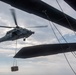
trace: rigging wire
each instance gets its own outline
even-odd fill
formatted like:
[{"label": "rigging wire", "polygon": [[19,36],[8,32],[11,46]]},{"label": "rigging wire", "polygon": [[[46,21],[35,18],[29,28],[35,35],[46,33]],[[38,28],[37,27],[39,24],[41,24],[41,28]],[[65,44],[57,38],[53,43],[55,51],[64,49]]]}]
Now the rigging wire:
[{"label": "rigging wire", "polygon": [[75,58],[76,58],[75,52],[71,52]]},{"label": "rigging wire", "polygon": [[[76,73],[72,67],[65,53],[63,53],[66,60],[71,69],[74,73],[76,75]],[[64,40],[67,42],[66,40],[62,35],[59,30],[55,27],[56,28]],[[76,59],[76,56],[71,52],[74,56]],[[54,23],[52,24],[55,26]],[[62,50],[64,49],[62,48],[61,46]],[[59,42],[60,44],[60,41]]]},{"label": "rigging wire", "polygon": [[[71,69],[74,73],[76,75],[76,73],[72,67],[69,61],[68,60],[68,59],[65,53],[63,53],[67,62],[69,65]],[[66,40],[62,35],[59,30],[55,27],[56,28],[64,40],[67,42]],[[75,55],[71,52],[74,56],[75,58]],[[52,24],[55,26],[54,23]],[[63,49],[62,46],[61,48]],[[60,44],[60,41],[59,42]]]},{"label": "rigging wire", "polygon": [[59,0],[56,0],[56,1],[62,12],[69,25],[72,30],[73,30],[75,35],[76,35],[76,34],[71,24],[65,14],[61,6],[58,1]]},{"label": "rigging wire", "polygon": [[[16,58],[14,58],[13,65],[14,67],[14,65],[17,66],[17,62]],[[17,39],[16,41],[16,46],[15,53],[16,55],[17,47]]]},{"label": "rigging wire", "polygon": [[74,54],[76,55],[75,51]]},{"label": "rigging wire", "polygon": [[[58,42],[60,43],[60,41],[57,36],[52,26],[51,25],[49,16],[47,15],[46,10],[42,12],[44,12],[44,13],[47,17],[47,18],[49,21],[50,26],[52,27],[53,32]],[[76,75],[76,73],[72,67],[65,53],[63,53],[66,60],[71,69],[75,75]],[[63,36],[58,29],[54,24],[53,21],[52,23],[56,29],[57,29],[59,33],[65,41],[66,42],[67,42],[65,38]],[[63,49],[63,48],[60,44],[62,51]]]},{"label": "rigging wire", "polygon": [[[53,24],[54,26],[57,30],[66,43],[69,43],[67,41],[61,33],[54,23]],[[71,51],[72,55],[76,58],[75,52]],[[70,46],[68,44],[68,46],[70,50]]]},{"label": "rigging wire", "polygon": [[[66,20],[66,19],[70,27],[72,29],[76,37],[76,34],[72,26],[70,23],[67,17],[66,17],[66,15],[65,15],[63,10],[60,4],[59,4],[58,0],[56,0],[56,1],[59,7],[59,6]],[[76,58],[76,53],[75,52],[72,53],[71,51],[72,54],[73,54],[73,55]],[[74,54],[73,53],[74,53]]]},{"label": "rigging wire", "polygon": [[[70,66],[71,69],[74,73],[76,75],[76,73],[72,67],[65,53],[63,53],[64,54],[64,56],[69,66]],[[56,28],[64,40],[67,42],[58,29]],[[76,56],[73,54],[73,52],[71,52],[76,59]],[[61,46],[62,50],[64,49]],[[54,24],[54,23],[53,23]],[[55,25],[54,26],[55,26]],[[60,43],[60,42],[59,42]]]}]

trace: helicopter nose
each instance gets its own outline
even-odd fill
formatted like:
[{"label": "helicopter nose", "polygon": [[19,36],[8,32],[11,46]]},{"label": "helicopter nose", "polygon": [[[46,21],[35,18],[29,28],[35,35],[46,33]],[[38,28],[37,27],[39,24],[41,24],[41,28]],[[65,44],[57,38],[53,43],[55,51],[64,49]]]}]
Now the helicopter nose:
[{"label": "helicopter nose", "polygon": [[35,33],[36,32],[34,32],[30,30],[29,32],[28,30],[28,35],[31,35]]},{"label": "helicopter nose", "polygon": [[35,33],[36,32],[30,31],[29,32],[30,36],[31,35]]},{"label": "helicopter nose", "polygon": [[35,32],[32,32],[33,35]]}]

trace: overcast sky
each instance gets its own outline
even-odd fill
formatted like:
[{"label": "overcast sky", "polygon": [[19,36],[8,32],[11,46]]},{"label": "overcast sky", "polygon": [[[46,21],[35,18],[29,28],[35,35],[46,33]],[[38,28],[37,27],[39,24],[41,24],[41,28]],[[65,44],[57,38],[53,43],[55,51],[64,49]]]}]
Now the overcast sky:
[{"label": "overcast sky", "polygon": [[[13,59],[14,61],[13,57],[15,53],[16,43],[16,41],[8,41],[6,42],[0,43],[0,74],[3,75],[11,75],[9,74],[14,75],[74,75],[74,74],[71,70],[65,59],[64,55],[62,54],[55,55],[43,57],[40,57],[28,59],[17,59],[18,64],[19,68],[19,71],[14,73],[12,73],[10,68],[11,68],[12,65],[13,67]],[[49,22],[46,20],[35,15],[24,12],[15,8],[14,9],[16,10],[17,19],[19,26],[23,27],[27,28],[25,27],[40,25],[48,25],[48,27],[47,28],[37,29],[38,28],[34,29],[30,28],[28,29],[31,30],[35,32],[35,34],[34,34],[30,37],[24,42],[23,39],[18,40],[18,50],[16,51],[19,51],[22,47],[36,45],[41,44],[58,43],[50,27],[49,26]],[[13,8],[12,6],[11,8],[11,6],[0,1],[0,25],[3,26],[1,25],[8,26],[15,26],[12,16],[9,9]],[[61,32],[64,36],[68,42],[76,42],[76,35],[75,37],[74,32],[66,28],[60,26],[56,24],[56,25]],[[58,0],[61,6],[65,13],[76,19],[76,12],[66,3],[62,0]],[[67,56],[71,64],[75,71],[76,71],[76,60],[71,53],[66,53]],[[60,10],[60,9],[57,3],[56,4],[56,0],[42,0],[45,2]],[[7,31],[11,30],[12,29],[8,29],[0,28],[0,37],[4,36],[5,35]],[[58,37],[63,44],[65,42],[58,33],[59,32],[56,32],[58,36]]]}]

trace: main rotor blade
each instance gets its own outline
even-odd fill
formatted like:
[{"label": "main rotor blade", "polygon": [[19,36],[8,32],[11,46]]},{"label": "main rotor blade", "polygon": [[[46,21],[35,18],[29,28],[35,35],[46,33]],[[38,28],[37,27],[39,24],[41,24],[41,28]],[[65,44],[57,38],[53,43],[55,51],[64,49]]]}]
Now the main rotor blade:
[{"label": "main rotor blade", "polygon": [[10,9],[11,11],[11,13],[12,15],[16,26],[18,27],[16,16],[15,11],[14,9]]},{"label": "main rotor blade", "polygon": [[26,27],[29,28],[40,28],[49,27],[46,25],[44,26],[38,26]]},{"label": "main rotor blade", "polygon": [[38,45],[27,47],[22,48],[14,57],[15,58],[29,58],[42,56],[53,55],[61,53],[69,52],[76,51],[76,43],[64,43],[60,44],[46,44]]},{"label": "main rotor blade", "polygon": [[17,27],[13,27],[5,26],[0,26],[0,27],[5,28],[15,28]]}]

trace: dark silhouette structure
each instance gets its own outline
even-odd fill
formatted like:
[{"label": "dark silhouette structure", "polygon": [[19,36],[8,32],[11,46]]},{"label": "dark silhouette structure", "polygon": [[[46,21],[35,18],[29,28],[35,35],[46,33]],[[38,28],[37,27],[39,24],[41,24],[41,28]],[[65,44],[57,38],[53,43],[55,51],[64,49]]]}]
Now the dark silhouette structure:
[{"label": "dark silhouette structure", "polygon": [[61,44],[49,44],[39,45],[27,47],[22,48],[14,57],[17,58],[29,58],[41,56],[54,55],[55,54],[69,52],[76,51],[76,43],[65,43]]},{"label": "dark silhouette structure", "polygon": [[75,11],[76,9],[76,0],[63,0],[70,5]]},{"label": "dark silhouette structure", "polygon": [[[67,15],[67,14],[63,14],[62,12],[56,9],[57,9],[40,0],[0,0],[11,5],[10,5],[19,9],[23,10],[22,10],[27,12],[31,14],[34,14],[38,16],[56,23],[58,24],[73,30],[76,31],[76,19],[75,19]],[[65,17],[66,16],[72,27],[72,29],[68,23]],[[47,15],[49,18],[47,18]],[[64,16],[64,15],[66,15]],[[70,0],[71,1],[71,0]]]}]

